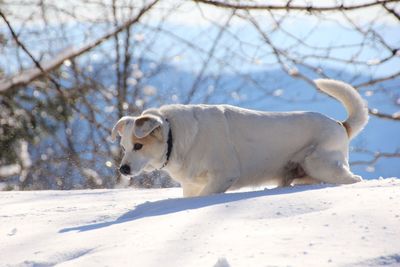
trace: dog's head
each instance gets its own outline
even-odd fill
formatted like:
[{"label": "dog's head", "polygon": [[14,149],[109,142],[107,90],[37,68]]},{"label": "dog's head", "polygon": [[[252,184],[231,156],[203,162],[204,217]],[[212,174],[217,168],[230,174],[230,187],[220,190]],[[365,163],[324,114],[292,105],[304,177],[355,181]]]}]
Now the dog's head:
[{"label": "dog's head", "polygon": [[148,114],[137,117],[133,117],[129,116],[123,117],[116,123],[112,130],[111,138],[114,142],[118,134],[122,137],[120,143],[124,151],[124,155],[120,167],[120,172],[124,175],[134,175],[139,173],[143,170],[148,172],[161,167],[165,161],[165,156],[167,147],[166,136],[164,130],[165,122],[161,117],[149,114]]}]

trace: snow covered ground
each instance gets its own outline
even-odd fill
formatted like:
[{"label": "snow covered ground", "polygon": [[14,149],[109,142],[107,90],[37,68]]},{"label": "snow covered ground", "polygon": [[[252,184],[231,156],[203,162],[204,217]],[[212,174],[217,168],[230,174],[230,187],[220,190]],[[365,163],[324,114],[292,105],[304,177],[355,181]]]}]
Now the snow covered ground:
[{"label": "snow covered ground", "polygon": [[116,266],[296,266],[400,266],[400,178],[385,179],[366,181],[357,184],[342,186],[330,186],[322,185],[252,191],[241,191],[207,197],[183,199],[179,188],[142,190],[125,189],[121,190],[43,191],[19,192],[0,192],[0,266]]}]

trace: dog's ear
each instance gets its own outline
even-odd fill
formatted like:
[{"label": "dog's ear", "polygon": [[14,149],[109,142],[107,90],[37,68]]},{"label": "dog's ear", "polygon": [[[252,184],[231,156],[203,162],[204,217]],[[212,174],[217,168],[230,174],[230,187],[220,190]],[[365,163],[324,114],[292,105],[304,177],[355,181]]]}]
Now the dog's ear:
[{"label": "dog's ear", "polygon": [[138,117],[135,121],[135,126],[133,131],[134,135],[138,138],[142,138],[147,136],[160,126],[161,126],[162,122],[162,120],[158,117],[153,115],[147,114],[149,115],[144,115],[140,117]]},{"label": "dog's ear", "polygon": [[132,117],[124,116],[126,117],[122,117],[114,126],[112,130],[111,136],[111,140],[113,143],[116,139],[118,133],[119,136],[122,136],[122,134],[125,128],[127,122],[130,121],[134,121],[134,118]]}]

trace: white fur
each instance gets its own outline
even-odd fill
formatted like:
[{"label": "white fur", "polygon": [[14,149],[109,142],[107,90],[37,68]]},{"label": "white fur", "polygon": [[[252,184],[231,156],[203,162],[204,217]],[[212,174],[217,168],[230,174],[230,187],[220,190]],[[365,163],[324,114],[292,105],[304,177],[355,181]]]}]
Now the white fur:
[{"label": "white fur", "polygon": [[363,100],[355,89],[348,84],[344,83],[344,82],[327,79],[318,79],[314,81],[318,87],[321,90],[342,102],[346,109],[348,113],[348,118],[346,122],[350,127],[350,139],[356,136],[364,128],[368,121],[368,110],[366,101]]},{"label": "white fur", "polygon": [[[355,175],[349,170],[348,157],[349,136],[342,124],[319,113],[309,112],[262,112],[226,105],[169,105],[144,111],[141,117],[150,115],[158,118],[165,145],[158,147],[146,164],[139,150],[122,158],[122,162],[131,166],[136,173],[140,169],[158,169],[164,164],[167,147],[166,143],[169,127],[172,129],[173,147],[170,159],[165,169],[174,179],[182,184],[184,196],[207,195],[224,192],[229,189],[265,184],[288,185],[295,181],[326,182],[336,184],[354,183],[360,181],[361,177]],[[346,122],[352,130],[351,136],[357,134],[366,124],[368,116],[363,100],[351,85],[331,80],[316,80],[316,84],[325,92],[343,102],[349,113],[349,118]],[[131,148],[129,136],[136,131],[128,127],[121,133],[123,144]],[[136,159],[140,162],[140,167],[135,163]],[[134,122],[139,119],[132,116]],[[301,177],[295,177],[302,173]]]}]

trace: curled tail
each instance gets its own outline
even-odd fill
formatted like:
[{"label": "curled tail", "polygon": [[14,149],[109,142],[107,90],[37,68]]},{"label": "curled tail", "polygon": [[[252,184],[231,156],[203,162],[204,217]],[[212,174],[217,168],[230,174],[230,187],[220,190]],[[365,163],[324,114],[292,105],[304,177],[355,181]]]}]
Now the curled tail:
[{"label": "curled tail", "polygon": [[350,85],[343,82],[329,79],[318,79],[314,81],[317,87],[324,92],[340,101],[345,107],[348,113],[348,118],[343,122],[343,126],[346,128],[349,139],[354,137],[364,128],[368,121],[368,110],[366,101],[362,99],[359,93]]}]

